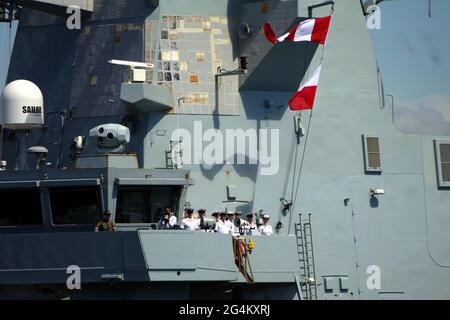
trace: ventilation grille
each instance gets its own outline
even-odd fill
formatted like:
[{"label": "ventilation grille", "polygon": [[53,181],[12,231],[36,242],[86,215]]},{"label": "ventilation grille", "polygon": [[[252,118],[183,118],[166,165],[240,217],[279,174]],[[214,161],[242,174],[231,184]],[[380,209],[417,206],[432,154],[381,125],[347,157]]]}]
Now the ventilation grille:
[{"label": "ventilation grille", "polygon": [[379,138],[371,136],[363,136],[365,155],[365,161],[366,171],[371,172],[381,172],[382,170],[381,156]]}]

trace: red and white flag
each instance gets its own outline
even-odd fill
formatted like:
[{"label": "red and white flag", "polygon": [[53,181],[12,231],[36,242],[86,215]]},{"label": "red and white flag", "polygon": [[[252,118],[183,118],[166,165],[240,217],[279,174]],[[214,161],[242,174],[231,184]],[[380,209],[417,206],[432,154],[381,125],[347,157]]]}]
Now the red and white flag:
[{"label": "red and white flag", "polygon": [[288,32],[281,37],[277,37],[269,23],[265,23],[263,27],[264,32],[267,40],[273,43],[288,41],[291,42],[299,42],[304,41],[315,42],[324,45],[326,41],[331,20],[331,16],[321,18],[309,19],[301,22],[297,24]]},{"label": "red and white flag", "polygon": [[319,66],[312,76],[305,84],[301,86],[297,93],[290,99],[289,104],[291,110],[294,111],[313,109],[315,99],[321,71],[321,66]]}]

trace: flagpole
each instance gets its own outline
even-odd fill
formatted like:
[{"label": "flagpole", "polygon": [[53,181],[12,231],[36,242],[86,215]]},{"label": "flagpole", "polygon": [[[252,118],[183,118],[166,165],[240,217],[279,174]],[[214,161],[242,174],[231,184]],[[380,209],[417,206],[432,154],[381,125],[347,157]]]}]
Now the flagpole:
[{"label": "flagpole", "polygon": [[[298,151],[300,142],[297,136],[297,146],[295,154],[295,160],[293,176],[292,187],[291,195],[291,199],[294,199],[295,179],[297,168]],[[310,74],[310,68],[307,68],[307,59],[309,52],[309,47],[307,47],[305,56],[304,57],[304,66],[305,74],[304,78],[308,79]],[[301,122],[302,117],[301,116],[301,111],[298,111],[297,114],[299,117]],[[307,138],[309,131],[309,127],[310,121],[308,124],[307,135],[305,139],[307,139]],[[299,175],[300,173],[302,171],[299,171]]]},{"label": "flagpole", "polygon": [[[297,182],[297,187],[295,193],[295,195],[292,200],[292,209],[290,213],[288,232],[289,235],[290,233],[292,222],[292,214],[295,210],[296,203],[298,196],[303,169],[305,157],[306,152],[308,144],[310,130],[311,128],[312,119],[314,112],[314,108],[312,108],[311,111],[308,124],[306,136],[305,141],[305,145],[303,149],[302,158],[300,165],[300,167]],[[320,60],[319,65],[322,65],[325,50],[327,42],[326,41],[322,48],[322,51]],[[294,171],[293,188],[294,190],[294,185],[295,173]],[[331,16],[334,12],[334,10],[332,9]],[[299,111],[300,115],[300,119],[301,117],[301,111]]]}]

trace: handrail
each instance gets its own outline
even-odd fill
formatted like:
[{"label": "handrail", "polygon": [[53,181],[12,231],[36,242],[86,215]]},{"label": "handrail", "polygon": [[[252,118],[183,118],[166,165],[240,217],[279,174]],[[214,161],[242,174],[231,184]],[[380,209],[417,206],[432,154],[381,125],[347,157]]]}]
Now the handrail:
[{"label": "handrail", "polygon": [[335,1],[327,1],[325,2],[314,5],[309,6],[308,9],[308,14],[309,18],[312,18],[312,11],[317,8],[320,7],[328,5],[332,5],[332,9],[334,10]]}]

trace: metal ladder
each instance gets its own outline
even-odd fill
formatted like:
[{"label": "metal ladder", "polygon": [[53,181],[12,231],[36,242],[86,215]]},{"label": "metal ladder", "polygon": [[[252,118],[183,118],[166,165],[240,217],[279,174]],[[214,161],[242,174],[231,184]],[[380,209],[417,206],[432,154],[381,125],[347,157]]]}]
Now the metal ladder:
[{"label": "metal ladder", "polygon": [[[300,273],[302,277],[301,285],[302,295],[305,300],[317,300],[317,282],[315,272],[314,252],[311,221],[311,214],[308,215],[308,219],[304,221],[302,213],[299,216],[299,222],[295,226],[298,253],[300,264]],[[310,279],[314,279],[314,281],[310,281]]]},{"label": "metal ladder", "polygon": [[[165,155],[166,153],[166,168],[172,169],[175,170],[181,168],[182,164],[182,163],[183,152],[180,146],[181,141],[170,141],[169,150],[166,150]],[[173,161],[176,159],[182,162],[177,163],[177,161]]]}]

